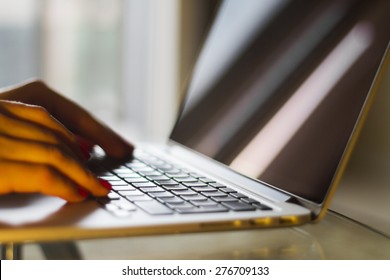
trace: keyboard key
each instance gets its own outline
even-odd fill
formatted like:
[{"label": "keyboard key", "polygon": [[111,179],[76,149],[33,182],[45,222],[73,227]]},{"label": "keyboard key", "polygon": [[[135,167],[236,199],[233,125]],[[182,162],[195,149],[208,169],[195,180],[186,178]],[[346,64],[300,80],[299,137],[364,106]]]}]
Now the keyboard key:
[{"label": "keyboard key", "polygon": [[206,199],[208,200],[202,200],[192,201],[190,202],[196,206],[213,206],[218,205],[218,203],[210,199]]},{"label": "keyboard key", "polygon": [[107,198],[111,199],[111,200],[115,199],[119,199],[121,196],[117,193],[112,191],[111,190],[109,194],[108,192]]},{"label": "keyboard key", "polygon": [[140,168],[149,167],[146,164],[136,160],[134,160],[125,164],[127,167],[131,169],[136,168]]},{"label": "keyboard key", "polygon": [[138,178],[132,177],[124,177],[123,179],[128,183],[134,184],[143,183],[147,183],[150,182],[146,179],[142,177],[136,177]]},{"label": "keyboard key", "polygon": [[227,193],[237,193],[237,191],[231,188],[225,187],[227,188],[221,188],[221,191]]},{"label": "keyboard key", "polygon": [[178,184],[179,185],[163,186],[162,186],[165,190],[172,191],[187,190],[188,190],[188,188]]},{"label": "keyboard key", "polygon": [[149,171],[139,171],[138,173],[141,175],[146,177],[151,176],[160,176],[164,174],[160,172],[155,170],[151,170]]},{"label": "keyboard key", "polygon": [[201,192],[202,195],[209,197],[227,197],[227,194],[220,191],[216,191],[214,192]]},{"label": "keyboard key", "polygon": [[173,210],[155,200],[150,200],[152,201],[137,201],[133,203],[143,210],[152,215],[161,215],[172,214],[173,212]]},{"label": "keyboard key", "polygon": [[136,189],[132,186],[128,184],[124,185],[120,185],[116,186],[117,185],[112,186],[113,190],[118,191],[123,191],[127,190],[132,191],[130,190],[134,190]]},{"label": "keyboard key", "polygon": [[178,197],[174,197],[174,196],[172,197],[161,197],[157,198],[157,200],[163,203],[168,203],[173,204],[173,203],[177,204],[184,203],[184,200]]},{"label": "keyboard key", "polygon": [[118,191],[118,193],[122,196],[130,196],[128,195],[135,196],[140,196],[145,194],[143,193],[138,190],[134,189],[135,190],[128,190]]},{"label": "keyboard key", "polygon": [[218,205],[206,207],[197,207],[185,209],[177,209],[178,212],[182,214],[188,214],[207,213],[213,213],[224,212],[228,212],[228,209],[218,204]]},{"label": "keyboard key", "polygon": [[175,176],[174,180],[178,181],[176,182],[187,183],[194,183],[199,181],[196,178],[190,177],[176,178]]},{"label": "keyboard key", "polygon": [[143,160],[147,163],[153,166],[163,166],[167,163],[166,162],[160,159],[159,159],[156,157],[151,156],[151,157],[144,158]]},{"label": "keyboard key", "polygon": [[118,173],[120,174],[115,174],[117,177],[123,179],[121,180],[125,180],[129,179],[130,180],[134,178],[134,179],[137,178],[142,178],[139,174],[135,173],[126,173],[122,174]]},{"label": "keyboard key", "polygon": [[159,187],[152,187],[148,188],[144,188],[140,189],[142,190],[142,192],[148,193],[163,192],[164,190],[163,188]]},{"label": "keyboard key", "polygon": [[97,176],[100,178],[107,181],[121,181],[121,179],[114,175],[109,175],[111,176]]},{"label": "keyboard key", "polygon": [[215,180],[208,178],[204,177],[200,177],[202,178],[199,178],[199,180],[205,183],[216,183]]},{"label": "keyboard key", "polygon": [[204,187],[192,187],[191,189],[197,192],[215,192],[218,190],[215,188],[206,186]]},{"label": "keyboard key", "polygon": [[116,200],[111,202],[111,204],[118,206],[121,209],[128,211],[133,211],[137,210],[137,207],[133,204],[127,200],[123,198],[122,199]]},{"label": "keyboard key", "polygon": [[186,173],[181,171],[176,173],[175,173],[171,175],[170,176],[167,172],[166,175],[174,179],[186,178],[189,177],[188,173]]},{"label": "keyboard key", "polygon": [[160,185],[165,186],[173,186],[178,185],[180,184],[176,181],[172,180],[167,180],[169,181],[163,181],[159,182]]},{"label": "keyboard key", "polygon": [[139,201],[152,201],[153,199],[153,198],[145,194],[144,194],[140,196],[139,195],[135,196],[131,196],[131,195],[124,197],[128,200],[132,202]]},{"label": "keyboard key", "polygon": [[140,173],[143,172],[141,173],[154,172],[152,173],[156,172],[155,169],[152,168],[146,165],[144,166],[136,167],[132,167],[131,169],[136,172]]},{"label": "keyboard key", "polygon": [[172,193],[179,196],[186,195],[196,195],[197,193],[191,190],[187,189],[188,190],[176,190],[172,191]]},{"label": "keyboard key", "polygon": [[158,186],[154,183],[152,182],[148,182],[146,183],[133,183],[132,185],[137,188],[145,188],[156,187]]},{"label": "keyboard key", "polygon": [[128,183],[122,180],[120,181],[110,181],[110,184],[113,186],[119,186],[128,185]]},{"label": "keyboard key", "polygon": [[256,200],[251,198],[243,198],[242,201],[243,201],[250,204],[255,203],[259,203],[259,204],[261,203]]},{"label": "keyboard key", "polygon": [[241,201],[237,201],[233,202],[222,202],[221,204],[234,211],[253,211],[257,209],[253,206],[248,204]]},{"label": "keyboard key", "polygon": [[138,174],[134,173],[116,173],[115,176],[117,176],[117,177],[122,179],[125,178],[139,178],[140,176]]},{"label": "keyboard key", "polygon": [[142,178],[139,174],[132,171],[131,172],[131,173],[120,174],[120,173],[116,175],[122,178]]},{"label": "keyboard key", "polygon": [[181,195],[180,197],[184,199],[184,200],[191,201],[191,202],[194,201],[207,200],[207,198],[206,197],[199,194],[195,194],[197,195]]},{"label": "keyboard key", "polygon": [[184,186],[185,184],[185,186],[193,188],[194,187],[207,187],[207,184],[202,182],[191,182],[187,183],[183,183]]},{"label": "keyboard key", "polygon": [[209,185],[216,188],[226,188],[226,186],[222,184],[218,183],[210,183]]},{"label": "keyboard key", "polygon": [[169,164],[164,163],[166,164],[162,164],[158,166],[158,169],[162,171],[163,172],[169,172],[174,169],[176,168],[173,165]]},{"label": "keyboard key", "polygon": [[119,207],[118,206],[113,204],[110,202],[105,204],[104,203],[104,208],[109,211],[112,212],[119,210]]},{"label": "keyboard key", "polygon": [[[166,176],[173,178],[174,177],[178,175],[179,173],[180,175],[182,171],[180,169],[174,168],[172,169],[171,169],[168,171],[166,171],[164,172]],[[187,173],[186,176],[188,176]]]},{"label": "keyboard key", "polygon": [[247,198],[249,197],[241,193],[231,193],[230,195],[236,198]]},{"label": "keyboard key", "polygon": [[151,175],[153,176],[148,176],[147,179],[151,181],[155,181],[160,182],[160,181],[162,182],[171,180],[170,178],[164,175]]},{"label": "keyboard key", "polygon": [[124,166],[121,167],[113,170],[111,171],[115,174],[134,174],[134,172],[126,167]]},{"label": "keyboard key", "polygon": [[239,199],[231,197],[232,196],[224,196],[222,197],[212,197],[211,199],[214,201],[219,203],[224,202],[232,202],[239,201]]},{"label": "keyboard key", "polygon": [[139,172],[144,171],[144,172],[148,171],[152,171],[154,170],[145,164],[143,163],[132,163],[130,164],[125,165],[131,169],[131,170],[135,172]]},{"label": "keyboard key", "polygon": [[149,195],[155,198],[162,198],[173,197],[175,196],[171,193],[167,191],[163,191],[159,192],[155,192],[149,193]]},{"label": "keyboard key", "polygon": [[113,200],[107,197],[96,197],[94,198],[99,204],[104,205],[109,203]]},{"label": "keyboard key", "polygon": [[125,206],[125,204],[121,204],[123,203],[118,201],[120,200],[114,200],[106,202],[98,201],[106,210],[115,215],[120,217],[124,217],[129,216],[131,212],[137,210],[137,208],[133,205],[129,205]]},{"label": "keyboard key", "polygon": [[188,202],[185,202],[181,203],[166,203],[166,205],[173,209],[177,210],[186,209],[194,208],[195,206],[192,204]]}]

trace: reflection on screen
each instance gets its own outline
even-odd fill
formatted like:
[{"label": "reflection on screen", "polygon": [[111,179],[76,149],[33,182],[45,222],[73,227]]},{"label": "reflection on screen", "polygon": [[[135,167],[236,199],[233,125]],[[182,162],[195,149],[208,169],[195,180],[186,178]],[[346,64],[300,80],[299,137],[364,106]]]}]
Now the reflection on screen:
[{"label": "reflection on screen", "polygon": [[[389,11],[389,5],[380,2],[354,1],[278,1],[278,4],[264,6],[270,13],[259,12],[259,17],[267,17],[263,21],[253,16],[254,11],[261,9],[257,1],[239,2],[250,6],[256,3],[257,7],[241,9],[228,1],[224,2],[216,19],[216,26],[212,29],[201,53],[181,116],[172,134],[173,140],[202,153],[246,175],[320,204],[325,196],[351,134],[390,36],[386,29],[386,15]],[[252,12],[252,26],[248,20],[240,22],[233,14],[245,14],[243,10]],[[223,44],[215,38],[227,38],[240,38],[241,44]],[[242,27],[228,28],[233,22]],[[235,31],[246,36],[236,36]]]}]

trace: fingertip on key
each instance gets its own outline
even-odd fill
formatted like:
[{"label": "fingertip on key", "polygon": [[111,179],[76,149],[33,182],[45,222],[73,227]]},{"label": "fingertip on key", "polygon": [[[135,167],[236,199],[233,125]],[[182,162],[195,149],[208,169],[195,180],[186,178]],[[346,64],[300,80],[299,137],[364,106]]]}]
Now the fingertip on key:
[{"label": "fingertip on key", "polygon": [[102,186],[109,190],[112,190],[112,188],[111,184],[107,181],[103,179],[99,178],[98,179],[99,181]]}]

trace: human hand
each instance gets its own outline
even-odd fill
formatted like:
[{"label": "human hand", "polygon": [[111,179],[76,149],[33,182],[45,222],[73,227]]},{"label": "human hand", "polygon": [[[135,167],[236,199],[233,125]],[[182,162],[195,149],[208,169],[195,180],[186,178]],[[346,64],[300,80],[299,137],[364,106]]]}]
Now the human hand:
[{"label": "human hand", "polygon": [[[58,196],[70,202],[82,201],[90,194],[97,196],[105,196],[109,190],[107,183],[99,181],[83,164],[83,159],[94,144],[100,145],[105,151],[108,156],[118,159],[130,157],[133,147],[108,128],[98,122],[82,108],[53,91],[41,82],[32,82],[0,94],[0,194],[5,194],[13,192],[40,192],[45,194]],[[77,138],[76,134],[82,136]]]}]

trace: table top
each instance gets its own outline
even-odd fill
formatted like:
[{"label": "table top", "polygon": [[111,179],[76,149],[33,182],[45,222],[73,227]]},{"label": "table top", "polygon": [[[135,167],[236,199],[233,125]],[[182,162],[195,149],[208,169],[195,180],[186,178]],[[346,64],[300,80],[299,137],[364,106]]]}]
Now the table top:
[{"label": "table top", "polygon": [[375,259],[390,259],[390,238],[384,235],[335,213],[329,212],[321,222],[314,224],[308,224],[300,227],[268,229],[235,231],[186,234],[177,234],[154,236],[91,240],[78,241],[77,244],[84,258],[89,259]]}]

